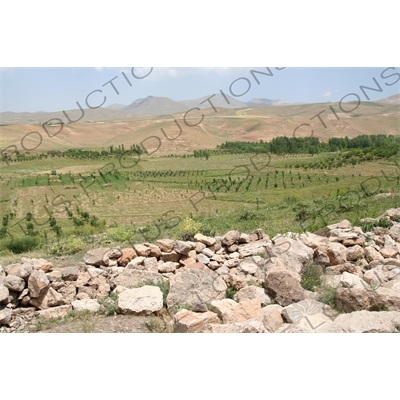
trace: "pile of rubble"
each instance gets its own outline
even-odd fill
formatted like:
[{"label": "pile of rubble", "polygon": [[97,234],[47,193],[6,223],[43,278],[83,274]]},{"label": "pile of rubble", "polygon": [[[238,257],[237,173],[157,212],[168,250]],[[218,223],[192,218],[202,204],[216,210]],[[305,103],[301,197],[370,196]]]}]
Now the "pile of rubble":
[{"label": "pile of rubble", "polygon": [[[196,234],[193,241],[164,239],[151,243],[136,244],[131,248],[99,248],[88,251],[79,265],[56,269],[47,260],[22,258],[21,263],[0,267],[0,332],[22,331],[34,318],[53,318],[67,315],[71,310],[99,311],[102,306],[98,300],[107,298],[111,292],[118,292],[116,308],[123,314],[147,314],[156,313],[166,306],[172,315],[171,325],[174,332],[392,332],[400,330],[400,209],[391,209],[377,219],[365,221],[374,224],[385,219],[387,228],[377,227],[366,233],[345,220],[312,233],[295,234],[289,233],[271,238],[259,229],[247,234],[232,230],[222,236],[212,237]],[[302,280],[310,267],[320,269],[324,288],[334,291],[335,310],[325,303],[319,290],[310,291],[303,289]]]}]

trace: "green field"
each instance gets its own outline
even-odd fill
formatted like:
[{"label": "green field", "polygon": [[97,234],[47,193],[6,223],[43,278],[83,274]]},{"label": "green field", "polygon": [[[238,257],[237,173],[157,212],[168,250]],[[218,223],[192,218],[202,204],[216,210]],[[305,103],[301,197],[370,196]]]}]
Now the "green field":
[{"label": "green field", "polygon": [[[247,232],[262,227],[270,236],[286,232],[314,231],[327,224],[346,218],[357,225],[362,217],[375,217],[388,208],[400,206],[397,156],[386,159],[376,159],[338,167],[328,167],[328,161],[335,155],[326,153],[312,156],[297,154],[283,156],[260,154],[211,155],[208,159],[195,158],[191,155],[179,156],[175,155],[141,156],[140,159],[111,157],[93,160],[55,157],[29,161],[2,163],[0,170],[0,214],[3,218],[3,237],[0,242],[1,254],[6,255],[10,253],[9,242],[29,237],[43,252],[52,254],[71,253],[95,243],[126,245],[130,243],[151,241],[163,237],[188,238],[198,231],[211,235],[222,234],[232,228]],[[390,197],[381,195],[390,192]],[[320,168],[326,161],[326,167]]]}]

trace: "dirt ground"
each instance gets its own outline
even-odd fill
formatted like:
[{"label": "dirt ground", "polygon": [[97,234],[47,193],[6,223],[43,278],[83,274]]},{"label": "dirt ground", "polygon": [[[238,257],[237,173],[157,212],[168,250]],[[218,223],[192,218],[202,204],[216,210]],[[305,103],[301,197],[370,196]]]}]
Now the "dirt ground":
[{"label": "dirt ground", "polygon": [[43,333],[161,333],[170,331],[166,318],[151,315],[149,316],[122,315],[109,316],[89,315],[91,314],[68,321],[64,321],[47,328],[45,325],[37,326],[38,332]]}]

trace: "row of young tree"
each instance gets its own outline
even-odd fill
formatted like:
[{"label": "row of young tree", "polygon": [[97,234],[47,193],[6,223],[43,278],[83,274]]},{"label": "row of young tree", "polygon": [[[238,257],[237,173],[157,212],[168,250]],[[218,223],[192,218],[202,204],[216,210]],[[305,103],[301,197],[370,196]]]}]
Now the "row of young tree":
[{"label": "row of young tree", "polygon": [[261,140],[258,142],[232,142],[228,141],[218,146],[216,150],[221,150],[226,153],[236,154],[247,153],[262,153],[285,154],[316,154],[324,152],[333,152],[357,149],[391,149],[389,153],[393,153],[394,149],[396,154],[400,147],[400,136],[378,134],[380,135],[360,135],[351,139],[347,136],[343,138],[331,138],[326,142],[322,142],[316,137],[300,138],[283,136],[274,138],[269,142],[265,142]]},{"label": "row of young tree", "polygon": [[135,155],[141,155],[145,153],[144,149],[139,145],[135,144],[131,145],[129,149],[125,149],[123,144],[116,147],[112,145],[107,148],[100,151],[87,149],[69,149],[65,151],[51,150],[45,152],[34,154],[27,154],[16,150],[15,153],[9,155],[5,154],[2,154],[2,161],[25,161],[38,160],[57,157],[65,157],[77,159],[95,159],[119,156],[126,152],[130,152]]}]

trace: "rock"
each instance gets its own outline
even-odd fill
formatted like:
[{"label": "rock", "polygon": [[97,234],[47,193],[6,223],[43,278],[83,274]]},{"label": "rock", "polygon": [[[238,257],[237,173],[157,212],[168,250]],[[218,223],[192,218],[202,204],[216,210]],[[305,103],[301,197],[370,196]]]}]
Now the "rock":
[{"label": "rock", "polygon": [[363,277],[363,275],[361,267],[352,263],[348,262],[344,263],[346,264],[334,265],[336,266],[327,267],[324,272],[328,275],[340,275],[344,272],[347,272],[356,275],[360,277]]},{"label": "rock", "polygon": [[245,233],[241,233],[239,240],[239,242],[240,244],[245,243],[250,243],[251,239],[250,240],[250,235],[249,235]]},{"label": "rock", "polygon": [[347,220],[344,220],[340,222],[335,224],[329,225],[313,233],[317,234],[316,235],[328,237],[335,236],[337,236],[337,230],[351,231],[353,227],[352,227],[351,223]]},{"label": "rock", "polygon": [[297,273],[301,273],[306,265],[313,259],[313,250],[305,245],[298,239],[292,239],[284,237],[280,237],[275,240],[272,249],[273,254],[279,256],[284,262],[287,268]]},{"label": "rock", "polygon": [[165,253],[169,253],[172,252],[175,244],[175,241],[170,239],[163,239],[155,241],[158,247],[159,247],[161,251]]},{"label": "rock", "polygon": [[149,257],[153,257],[158,258],[161,256],[161,252],[160,248],[156,245],[151,243],[146,243],[144,244],[150,248],[150,250]]},{"label": "rock", "polygon": [[240,302],[246,300],[251,300],[257,298],[260,300],[262,306],[264,306],[271,303],[271,301],[270,297],[266,294],[264,289],[260,287],[254,286],[249,286],[239,290],[234,296],[234,300]]},{"label": "rock", "polygon": [[175,243],[174,247],[174,251],[179,254],[188,256],[190,251],[195,249],[195,243],[187,241],[183,241],[177,240]]},{"label": "rock", "polygon": [[60,270],[61,274],[64,281],[75,281],[77,280],[80,273],[80,271],[78,267],[66,267],[61,269]]},{"label": "rock", "polygon": [[136,314],[150,314],[158,311],[162,309],[163,305],[163,295],[159,287],[155,286],[143,286],[143,287],[131,289],[127,289],[120,293],[118,297],[117,304],[119,309],[123,314],[127,314],[131,313]]},{"label": "rock", "polygon": [[47,278],[48,278],[51,283],[54,282],[61,282],[63,281],[62,277],[62,273],[61,270],[56,270],[46,273]]},{"label": "rock", "polygon": [[13,311],[9,308],[3,308],[5,309],[0,309],[0,325],[9,325],[9,324],[11,321]]},{"label": "rock", "polygon": [[196,242],[195,247],[195,249],[196,253],[200,253],[204,250],[207,249],[211,251],[211,250],[206,247],[206,245],[200,242]]},{"label": "rock", "polygon": [[63,296],[52,288],[50,287],[49,287],[43,291],[39,297],[32,298],[30,295],[30,299],[29,303],[39,309],[45,309],[50,307],[54,307],[62,304],[63,302]]},{"label": "rock", "polygon": [[222,237],[222,241],[221,242],[223,246],[229,247],[233,245],[238,243],[240,238],[240,232],[236,230],[233,230],[228,232]]},{"label": "rock", "polygon": [[179,263],[173,262],[165,262],[165,263],[161,261],[157,266],[159,274],[160,273],[174,273],[179,266]]},{"label": "rock", "polygon": [[328,244],[326,251],[329,258],[329,265],[333,266],[334,265],[342,264],[346,263],[347,252],[346,247],[339,243],[338,243],[333,242]]},{"label": "rock", "polygon": [[214,238],[205,236],[199,233],[195,235],[194,238],[195,241],[200,242],[206,245],[207,246],[212,246],[216,244],[216,239]]},{"label": "rock", "polygon": [[252,300],[245,300],[239,303],[238,303],[231,299],[213,300],[211,303],[212,310],[216,312],[223,322],[228,324],[237,322],[241,322],[245,321],[249,319],[257,319],[261,321],[263,314],[260,300],[256,298]]},{"label": "rock", "polygon": [[353,288],[368,289],[370,288],[367,282],[366,282],[358,276],[347,272],[343,272],[340,278],[341,285],[346,288]]},{"label": "rock", "polygon": [[72,306],[70,305],[64,305],[60,306],[37,311],[36,315],[40,318],[48,319],[55,318],[65,317],[71,310],[72,312]]},{"label": "rock", "polygon": [[143,270],[147,269],[143,266],[144,260],[145,262],[146,258],[145,256],[137,256],[137,257],[133,259],[126,265],[126,269],[132,269]]},{"label": "rock", "polygon": [[376,260],[383,260],[384,258],[380,253],[371,246],[369,246],[364,249],[365,255],[365,259],[369,262]]},{"label": "rock", "polygon": [[347,248],[346,253],[346,257],[347,261],[354,261],[364,257],[365,251],[364,253],[364,249],[361,246],[357,245]]},{"label": "rock", "polygon": [[33,269],[33,264],[26,262],[22,264],[13,264],[6,267],[5,271],[6,271],[8,275],[13,275],[21,278],[25,280],[32,272],[34,268]]},{"label": "rock", "polygon": [[380,250],[380,254],[385,258],[395,258],[398,253],[399,252],[395,249],[393,248],[384,248]]},{"label": "rock", "polygon": [[208,265],[210,262],[210,258],[205,255],[201,253],[200,252],[197,256],[197,260],[202,263],[206,265]]},{"label": "rock", "polygon": [[211,250],[208,248],[206,248],[202,250],[201,253],[208,257],[210,260],[213,256],[214,258],[215,253]]},{"label": "rock", "polygon": [[220,266],[220,264],[216,261],[212,261],[208,264],[208,268],[210,268],[212,270],[217,270]]},{"label": "rock", "polygon": [[262,320],[263,324],[267,331],[272,332],[276,332],[279,328],[283,326],[284,322],[282,315],[282,313],[283,307],[279,305],[273,304],[275,305],[269,305],[265,307],[262,309],[263,313],[263,318]]},{"label": "rock", "polygon": [[165,262],[171,261],[172,262],[177,262],[180,260],[181,256],[181,255],[174,251],[169,252],[171,253],[162,253],[161,256],[161,260]]},{"label": "rock", "polygon": [[81,300],[76,300],[71,303],[74,310],[77,311],[84,311],[86,310],[90,312],[98,312],[100,308],[100,305],[96,299],[85,299]]},{"label": "rock", "polygon": [[258,264],[255,262],[253,258],[246,258],[238,264],[238,270],[247,274],[249,274],[253,275],[256,273],[258,268]]},{"label": "rock", "polygon": [[84,262],[89,265],[98,266],[104,266],[106,265],[103,259],[109,250],[109,248],[97,248],[88,251],[83,258]]},{"label": "rock", "polygon": [[124,267],[133,259],[137,256],[137,255],[134,249],[130,247],[131,248],[126,248],[122,249],[122,255],[117,259],[118,264]]},{"label": "rock", "polygon": [[344,312],[349,312],[361,310],[369,310],[373,308],[376,304],[376,296],[375,291],[358,288],[338,288],[336,292],[336,300],[338,309]]},{"label": "rock", "polygon": [[3,285],[10,290],[17,292],[21,292],[25,287],[25,280],[17,276],[11,275],[9,275],[5,277],[3,281]]},{"label": "rock", "polygon": [[396,290],[386,287],[380,287],[375,290],[376,296],[376,304],[378,309],[385,309],[389,311],[400,311],[400,292]]},{"label": "rock", "polygon": [[62,295],[63,296],[62,300],[62,304],[69,304],[73,301],[75,300],[76,292],[77,292],[76,288],[74,284],[68,284],[68,285],[60,290],[60,292]]},{"label": "rock", "polygon": [[400,241],[400,223],[393,223],[393,224],[389,230],[389,234],[395,241],[399,243]]},{"label": "rock", "polygon": [[53,264],[50,262],[44,259],[40,258],[41,259],[32,258],[28,258],[22,257],[21,260],[24,263],[28,263],[32,264],[33,268],[37,270],[41,270],[45,272],[50,272],[53,268]]},{"label": "rock", "polygon": [[208,303],[215,299],[221,299],[225,297],[225,292],[227,287],[223,279],[217,274],[213,272],[203,265],[203,267],[207,269],[207,271],[201,269],[193,268],[188,269],[188,266],[180,269],[176,272],[175,276],[170,279],[170,288],[167,300],[168,309],[175,305],[189,304],[193,305],[198,302]]},{"label": "rock", "polygon": [[329,241],[326,237],[317,235],[309,232],[304,232],[306,233],[300,234],[298,239],[304,244],[308,247],[309,247],[315,250],[317,248],[323,244],[328,245]]},{"label": "rock", "polygon": [[28,280],[28,288],[30,293],[30,297],[33,298],[37,298],[41,296],[47,290],[50,285],[50,282],[48,278],[45,273],[41,270],[36,270],[34,271],[33,271]]},{"label": "rock", "polygon": [[173,318],[173,328],[174,332],[179,333],[186,333],[203,332],[205,329],[207,324],[218,324],[219,320],[217,314],[213,312],[209,311],[198,313],[184,309],[182,309],[175,314]]},{"label": "rock", "polygon": [[146,257],[150,255],[151,250],[147,245],[141,244],[136,244],[133,246],[137,256],[142,257]]},{"label": "rock", "polygon": [[206,330],[203,332],[212,333],[268,333],[264,326],[262,322],[256,319],[250,319],[245,321],[231,324],[210,324],[206,326]]},{"label": "rock", "polygon": [[135,287],[142,285],[149,281],[156,283],[161,283],[169,281],[159,273],[129,269],[126,270],[117,277],[116,277],[114,281],[116,285],[124,286],[128,288]]},{"label": "rock", "polygon": [[275,298],[280,305],[286,306],[295,301],[304,300],[304,289],[302,288],[300,283],[301,279],[300,275],[279,266],[274,266],[269,269],[265,278],[265,288],[268,294]]},{"label": "rock", "polygon": [[319,331],[329,333],[391,333],[400,331],[400,312],[372,312],[364,310],[360,311],[356,311],[348,314],[340,314],[333,322],[324,324]]},{"label": "rock", "polygon": [[0,303],[1,303],[7,300],[9,295],[9,291],[7,287],[2,284],[0,284]]}]

